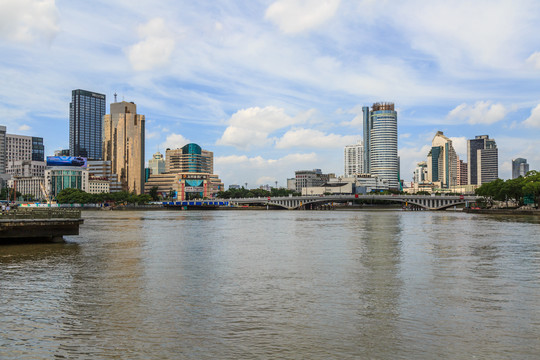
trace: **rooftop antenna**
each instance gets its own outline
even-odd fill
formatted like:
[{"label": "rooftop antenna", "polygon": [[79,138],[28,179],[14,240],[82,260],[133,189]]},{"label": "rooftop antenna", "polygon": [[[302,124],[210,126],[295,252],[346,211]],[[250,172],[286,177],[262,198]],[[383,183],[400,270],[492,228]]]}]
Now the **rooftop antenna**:
[{"label": "rooftop antenna", "polygon": [[116,104],[117,100],[117,94],[115,91],[114,96],[114,101]]}]

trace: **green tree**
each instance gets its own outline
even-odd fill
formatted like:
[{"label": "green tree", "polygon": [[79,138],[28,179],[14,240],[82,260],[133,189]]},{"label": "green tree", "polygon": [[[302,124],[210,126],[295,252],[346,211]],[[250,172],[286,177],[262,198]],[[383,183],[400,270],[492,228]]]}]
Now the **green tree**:
[{"label": "green tree", "polygon": [[149,194],[150,196],[153,201],[155,201],[159,200],[158,189],[158,187],[156,186],[154,186],[150,189]]}]

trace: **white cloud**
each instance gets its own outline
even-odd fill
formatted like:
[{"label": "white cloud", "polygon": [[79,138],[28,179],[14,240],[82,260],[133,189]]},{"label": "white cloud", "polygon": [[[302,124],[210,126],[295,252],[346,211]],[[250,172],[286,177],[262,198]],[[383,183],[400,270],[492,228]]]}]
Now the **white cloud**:
[{"label": "white cloud", "polygon": [[277,0],[268,7],[265,14],[265,18],[276,24],[282,32],[290,34],[297,33],[312,29],[324,23],[334,16],[340,4],[340,0]]},{"label": "white cloud", "polygon": [[183,135],[179,134],[172,133],[166,137],[166,141],[164,143],[160,144],[160,148],[168,149],[175,149],[180,148],[187,144],[192,142],[188,139],[186,139]]},{"label": "white cloud", "polygon": [[248,187],[254,187],[254,184],[259,185],[269,183],[265,179],[270,176],[273,178],[272,182],[278,180],[278,186],[286,186],[285,179],[289,178],[294,176],[294,171],[300,169],[307,169],[316,167],[320,164],[320,160],[317,154],[313,153],[296,153],[294,154],[289,154],[283,157],[275,159],[267,159],[260,156],[249,157],[245,155],[218,156],[214,158],[215,171],[223,179],[227,179],[228,184],[244,184],[248,181]]},{"label": "white cloud", "polygon": [[398,154],[400,158],[400,171],[401,169],[400,177],[406,182],[411,182],[412,180],[413,172],[418,162],[425,161],[427,160],[427,156],[431,148],[431,144],[426,144],[420,147],[414,147],[402,148],[398,150]]},{"label": "white cloud", "polygon": [[450,140],[452,140],[452,144],[454,148],[460,159],[461,160],[462,160],[467,163],[467,140],[469,140],[465,137],[450,137]]},{"label": "white cloud", "polygon": [[360,135],[348,135],[344,136],[333,134],[326,134],[318,130],[310,129],[294,129],[285,133],[276,143],[276,148],[306,147],[315,148],[340,148],[350,144],[356,143],[360,137]]},{"label": "white cloud", "polygon": [[20,127],[19,125],[18,131],[27,131],[31,130],[31,127],[29,125],[23,124]]},{"label": "white cloud", "polygon": [[172,53],[175,47],[175,40],[170,34],[162,18],[155,18],[138,28],[139,35],[142,40],[128,48],[128,58],[134,70],[142,71],[151,69],[168,64]]},{"label": "white cloud", "polygon": [[539,69],[540,69],[540,52],[536,51],[528,57],[526,61],[527,63],[532,65],[534,68]]},{"label": "white cloud", "polygon": [[522,123],[528,127],[540,127],[540,104],[538,104],[535,108],[531,110],[531,115]]},{"label": "white cloud", "polygon": [[470,124],[492,124],[502,120],[509,111],[500,103],[494,104],[490,101],[477,101],[474,105],[470,105],[463,103],[454,108],[448,115],[448,119],[453,119],[464,120]]},{"label": "white cloud", "polygon": [[284,109],[271,106],[263,108],[254,107],[237,111],[228,121],[229,125],[223,134],[221,138],[217,140],[217,145],[222,145],[233,146],[237,148],[246,150],[251,148],[267,146],[274,141],[267,137],[273,132],[279,129],[293,125],[298,123],[307,121],[308,117],[305,112],[296,117],[292,117],[286,114]]},{"label": "white cloud", "polygon": [[18,0],[14,1],[6,0],[0,0],[0,37],[14,42],[31,43],[40,40],[47,42],[51,42],[60,30],[58,23],[59,19],[58,12],[54,0]]},{"label": "white cloud", "polygon": [[145,132],[145,135],[146,139],[154,139],[159,138],[160,134],[160,133],[156,131],[154,132]]}]

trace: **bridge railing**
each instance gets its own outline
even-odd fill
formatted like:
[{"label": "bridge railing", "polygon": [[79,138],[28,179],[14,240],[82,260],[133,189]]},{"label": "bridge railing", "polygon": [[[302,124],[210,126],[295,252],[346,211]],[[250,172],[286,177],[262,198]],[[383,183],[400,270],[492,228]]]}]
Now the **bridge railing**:
[{"label": "bridge railing", "polygon": [[0,220],[31,219],[81,219],[81,209],[63,208],[17,208],[6,211],[0,212]]}]

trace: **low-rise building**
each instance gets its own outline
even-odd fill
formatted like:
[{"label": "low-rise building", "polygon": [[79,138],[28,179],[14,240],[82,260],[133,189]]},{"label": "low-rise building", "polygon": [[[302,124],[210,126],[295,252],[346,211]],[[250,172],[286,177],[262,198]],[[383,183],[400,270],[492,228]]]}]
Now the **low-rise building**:
[{"label": "low-rise building", "polygon": [[45,180],[44,176],[17,176],[8,181],[8,186],[13,188],[24,196],[25,195],[31,195],[35,199],[45,199],[46,197],[42,190]]},{"label": "low-rise building", "polygon": [[109,180],[101,179],[94,179],[90,178],[88,184],[88,190],[87,192],[91,194],[110,193],[110,182]]},{"label": "low-rise building", "polygon": [[58,166],[56,167],[48,167],[45,171],[45,186],[49,195],[52,198],[56,197],[61,190],[68,188],[80,189],[88,193],[89,179],[89,170],[80,167],[62,166]]},{"label": "low-rise building", "polygon": [[193,198],[210,198],[224,189],[224,185],[217,175],[213,174],[186,172],[184,173],[167,173],[155,175],[150,175],[148,181],[145,185],[145,193],[149,194],[152,188],[156,187],[158,194],[165,198],[171,197],[178,200],[185,200]]}]

